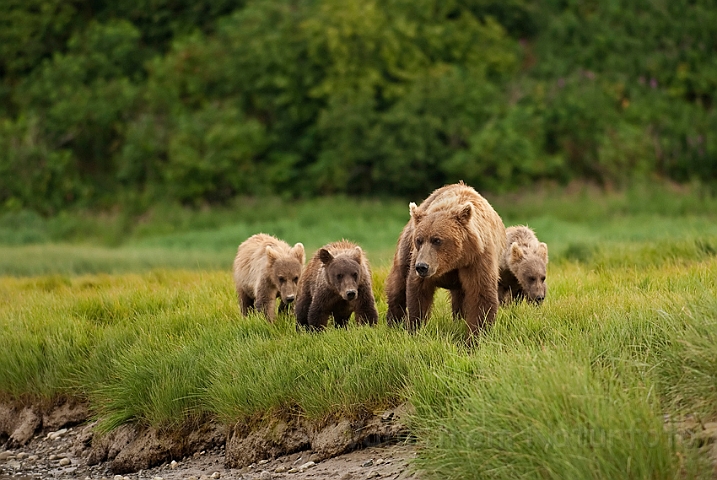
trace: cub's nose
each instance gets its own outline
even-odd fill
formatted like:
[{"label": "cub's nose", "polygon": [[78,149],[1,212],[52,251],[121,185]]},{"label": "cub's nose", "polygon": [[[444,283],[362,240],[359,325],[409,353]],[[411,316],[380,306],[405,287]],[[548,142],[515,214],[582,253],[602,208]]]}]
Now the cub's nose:
[{"label": "cub's nose", "polygon": [[539,305],[543,302],[545,297],[543,296],[539,296],[535,298],[535,302]]},{"label": "cub's nose", "polygon": [[286,300],[287,303],[290,303],[294,301],[295,297],[295,295],[287,295],[285,300]]},{"label": "cub's nose", "polygon": [[346,292],[346,296],[348,300],[352,300],[357,297],[357,292],[354,290],[349,290]]},{"label": "cub's nose", "polygon": [[419,276],[424,277],[428,274],[429,268],[428,264],[424,263],[417,263],[415,268],[417,273]]}]

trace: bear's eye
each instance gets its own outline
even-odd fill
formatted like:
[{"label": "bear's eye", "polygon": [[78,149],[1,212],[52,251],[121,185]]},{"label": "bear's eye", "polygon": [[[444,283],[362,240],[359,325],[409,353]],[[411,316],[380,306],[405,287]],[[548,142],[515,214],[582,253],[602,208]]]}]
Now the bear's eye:
[{"label": "bear's eye", "polygon": [[298,282],[299,277],[297,276],[295,276],[293,280],[294,283]]},{"label": "bear's eye", "polygon": [[352,276],[353,280],[356,281],[357,281],[358,277],[358,274],[357,273],[353,273]]},{"label": "bear's eye", "polygon": [[337,278],[338,280],[342,280],[344,276],[343,274],[337,274]]},{"label": "bear's eye", "polygon": [[538,279],[534,276],[531,276],[527,279],[532,283],[533,283]]},{"label": "bear's eye", "polygon": [[439,238],[434,237],[434,238],[431,239],[431,243],[435,246],[440,246],[442,242],[443,241]]},{"label": "bear's eye", "polygon": [[546,278],[545,276],[541,276],[541,281],[544,282],[545,282]]},{"label": "bear's eye", "polygon": [[416,242],[415,240],[417,246],[420,247],[423,243],[424,242],[423,238],[420,238],[420,237],[416,239]]},{"label": "bear's eye", "polygon": [[282,284],[285,283],[286,279],[285,278],[280,276],[279,278],[279,282]]}]

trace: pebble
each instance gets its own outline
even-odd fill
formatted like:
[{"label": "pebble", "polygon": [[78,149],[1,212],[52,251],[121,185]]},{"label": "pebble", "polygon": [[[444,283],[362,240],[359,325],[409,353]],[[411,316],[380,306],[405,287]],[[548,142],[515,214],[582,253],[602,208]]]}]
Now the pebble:
[{"label": "pebble", "polygon": [[270,462],[268,461],[270,460],[264,459],[257,462],[257,465],[264,465]]},{"label": "pebble", "polygon": [[377,466],[380,465],[384,464],[385,462],[385,460],[381,458],[380,458],[378,459],[377,459],[375,463]]},{"label": "pebble", "polygon": [[[48,457],[48,460],[52,461],[57,460],[61,457],[60,456],[55,454],[53,454]],[[119,476],[115,476],[115,479],[116,480],[117,480],[117,477]],[[121,480],[121,476],[120,477],[119,475],[120,479]]]},{"label": "pebble", "polygon": [[281,465],[277,467],[276,468],[274,471],[276,473],[283,473],[287,472],[288,469],[289,468],[284,465]]},{"label": "pebble", "polygon": [[25,452],[19,452],[16,456],[17,459],[21,460],[25,458],[29,457],[29,454]]},{"label": "pebble", "polygon": [[68,430],[64,428],[57,431],[48,433],[46,437],[46,439],[52,440],[56,440],[60,438],[65,434],[66,434]]},{"label": "pebble", "polygon": [[298,467],[298,470],[300,473],[316,465],[316,463],[312,461],[308,461],[310,462],[307,462]]},{"label": "pebble", "polygon": [[373,466],[374,463],[373,459],[369,459],[360,466],[364,467],[368,467]]},{"label": "pebble", "polygon": [[341,476],[340,480],[349,480],[353,478],[353,474],[349,472],[348,472]]},{"label": "pebble", "polygon": [[8,466],[16,470],[21,468],[21,464],[19,461],[15,460],[9,460],[7,463]]},{"label": "pebble", "polygon": [[151,479],[153,480],[164,480],[163,477],[157,476],[156,476]]},{"label": "pebble", "polygon": [[262,471],[259,476],[259,480],[272,480],[273,477],[271,473],[267,471]]},{"label": "pebble", "polygon": [[65,467],[63,466],[67,466],[71,464],[71,460],[67,458],[63,458],[59,461],[59,465]]},{"label": "pebble", "polygon": [[197,477],[192,475],[193,476],[189,476],[187,480],[198,480],[198,478]]},{"label": "pebble", "polygon": [[9,451],[4,451],[0,453],[0,461],[4,461],[13,459],[15,458],[13,454]]},{"label": "pebble", "polygon": [[221,475],[218,471],[216,471],[212,473],[211,478],[214,479],[218,479],[222,476]]},{"label": "pebble", "polygon": [[380,473],[379,472],[374,470],[374,471],[369,472],[369,473],[366,478],[367,479],[375,478],[380,477]]},{"label": "pebble", "polygon": [[176,469],[179,463],[174,460],[172,460],[169,466],[170,466],[170,469]]}]

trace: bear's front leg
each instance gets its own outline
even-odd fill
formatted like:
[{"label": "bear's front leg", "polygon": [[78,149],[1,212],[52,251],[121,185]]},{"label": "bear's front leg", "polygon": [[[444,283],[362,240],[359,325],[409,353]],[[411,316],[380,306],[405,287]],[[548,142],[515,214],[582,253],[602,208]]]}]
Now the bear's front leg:
[{"label": "bear's front leg", "polygon": [[462,289],[454,289],[450,290],[452,310],[453,318],[456,319],[464,316],[464,312],[465,294]]},{"label": "bear's front leg", "polygon": [[435,287],[431,282],[426,281],[415,274],[410,274],[407,283],[407,292],[406,296],[408,313],[407,317],[407,328],[411,331],[415,331],[417,327],[421,326],[430,313],[434,297]]},{"label": "bear's front leg", "polygon": [[388,308],[387,313],[387,321],[390,326],[394,326],[399,322],[405,320],[407,307],[406,302],[406,278],[402,276],[399,268],[394,267],[386,280],[386,292]]},{"label": "bear's front leg", "polygon": [[326,327],[330,313],[322,304],[319,299],[315,298],[310,307],[308,313],[308,324],[311,329],[316,330],[322,330]]},{"label": "bear's front leg", "polygon": [[480,332],[484,327],[492,324],[497,313],[499,303],[498,298],[497,276],[495,276],[495,281],[491,281],[491,276],[486,276],[481,278],[476,276],[476,267],[461,269],[459,273],[463,287],[464,298],[463,307],[464,317],[469,328],[471,336]]},{"label": "bear's front leg", "polygon": [[361,289],[359,292],[359,297],[356,302],[355,315],[357,323],[362,324],[376,325],[378,319],[378,315],[373,294],[369,289]]},{"label": "bear's front leg", "polygon": [[306,292],[298,296],[296,300],[294,309],[297,320],[298,325],[305,327],[308,326],[309,311],[312,300],[310,293]]},{"label": "bear's front leg", "polygon": [[254,299],[242,289],[238,289],[237,293],[238,295],[240,308],[243,316],[248,316],[250,309],[254,309]]},{"label": "bear's front leg", "polygon": [[260,292],[255,301],[255,309],[263,313],[269,321],[269,322],[273,323],[275,319],[276,315],[275,309],[276,297],[276,291],[265,291]]}]

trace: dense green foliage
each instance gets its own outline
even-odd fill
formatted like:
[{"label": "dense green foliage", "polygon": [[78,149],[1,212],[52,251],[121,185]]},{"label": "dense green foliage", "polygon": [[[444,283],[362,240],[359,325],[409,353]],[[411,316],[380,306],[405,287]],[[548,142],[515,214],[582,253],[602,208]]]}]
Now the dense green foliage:
[{"label": "dense green foliage", "polygon": [[717,178],[717,114],[713,100],[717,86],[717,7],[709,0],[654,1],[530,0],[262,0],[102,2],[43,0],[7,0],[0,14],[0,209],[28,208],[49,214],[73,205],[98,207],[122,202],[141,209],[163,197],[191,204],[226,201],[237,196],[257,194],[308,196],[331,193],[421,196],[442,183],[463,179],[481,190],[508,191],[533,182],[584,179],[610,185],[653,176],[712,184]]}]

